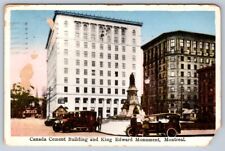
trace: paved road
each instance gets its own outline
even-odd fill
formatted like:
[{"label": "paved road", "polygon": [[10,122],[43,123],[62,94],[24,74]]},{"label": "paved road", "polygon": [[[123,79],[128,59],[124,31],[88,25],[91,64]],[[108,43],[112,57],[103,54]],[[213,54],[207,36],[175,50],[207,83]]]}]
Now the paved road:
[{"label": "paved road", "polygon": [[11,119],[11,130],[12,136],[88,136],[86,137],[95,136],[107,136],[107,134],[96,132],[79,132],[65,133],[61,133],[63,132],[56,133],[53,131],[51,126],[45,126],[44,123],[45,120],[41,119],[29,118],[25,118],[27,119]]}]

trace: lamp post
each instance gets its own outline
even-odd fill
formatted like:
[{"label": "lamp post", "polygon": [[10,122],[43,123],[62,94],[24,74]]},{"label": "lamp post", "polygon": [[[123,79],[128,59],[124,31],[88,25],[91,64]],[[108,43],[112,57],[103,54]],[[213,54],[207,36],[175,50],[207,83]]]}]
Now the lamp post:
[{"label": "lamp post", "polygon": [[183,93],[184,89],[183,84],[184,84],[182,80],[180,83],[181,87],[181,99],[180,97],[181,104],[180,115],[182,119],[182,116],[183,112],[182,114],[183,110],[182,112],[183,108],[183,101],[184,97],[183,99]]},{"label": "lamp post", "polygon": [[149,93],[150,89],[149,91],[150,87],[149,89],[150,85],[150,79],[149,76],[146,80],[145,78],[145,82],[144,80],[146,87],[145,86],[146,92],[145,90],[147,98],[146,101],[147,102],[146,105],[147,107],[146,108],[147,110],[146,111],[147,113],[145,114],[149,114],[150,113],[149,108],[150,108],[149,105],[149,95],[150,97]]}]

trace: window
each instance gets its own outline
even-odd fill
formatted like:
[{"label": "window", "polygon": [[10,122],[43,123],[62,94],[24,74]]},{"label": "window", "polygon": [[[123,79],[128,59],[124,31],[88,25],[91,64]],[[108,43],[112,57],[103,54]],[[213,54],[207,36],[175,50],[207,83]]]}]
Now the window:
[{"label": "window", "polygon": [[106,102],[108,104],[110,104],[111,100],[112,99],[107,99]]},{"label": "window", "polygon": [[135,45],[136,43],[136,39],[132,39],[132,44]]},{"label": "window", "polygon": [[95,84],[95,79],[92,79],[92,84]]},{"label": "window", "polygon": [[191,40],[187,40],[186,46],[189,48],[191,46],[190,41]]},{"label": "window", "polygon": [[95,52],[92,52],[92,58],[95,58]]},{"label": "window", "polygon": [[111,45],[108,45],[108,49],[110,52],[111,49]]},{"label": "window", "polygon": [[68,92],[68,87],[66,85],[64,88],[64,92]]},{"label": "window", "polygon": [[75,98],[75,103],[79,103],[80,99],[81,98]]},{"label": "window", "polygon": [[68,55],[68,49],[64,49],[64,55]]},{"label": "window", "polygon": [[91,104],[94,104],[96,99],[95,98],[91,98]]},{"label": "window", "polygon": [[197,42],[195,41],[193,41],[193,48],[197,48]]},{"label": "window", "polygon": [[88,70],[86,69],[84,69],[84,75],[88,75]]},{"label": "window", "polygon": [[106,112],[109,113],[110,113],[110,107],[107,107]]},{"label": "window", "polygon": [[75,107],[75,111],[79,111],[79,107]]},{"label": "window", "polygon": [[180,39],[179,41],[180,47],[183,47],[184,46],[184,42],[183,39]]},{"label": "window", "polygon": [[118,89],[115,89],[115,94],[118,94]]},{"label": "window", "polygon": [[96,48],[95,43],[92,43],[92,49],[95,49]]},{"label": "window", "polygon": [[100,61],[100,67],[103,67],[103,63],[104,62]]},{"label": "window", "polygon": [[88,79],[86,78],[84,78],[84,84],[87,84],[88,83]]},{"label": "window", "polygon": [[109,70],[107,75],[110,77],[111,77],[111,70],[110,72]]},{"label": "window", "polygon": [[132,47],[132,52],[135,53],[136,53],[136,47]]},{"label": "window", "polygon": [[64,74],[67,74],[68,72],[68,68],[64,68]]},{"label": "window", "polygon": [[80,60],[76,60],[76,65],[79,66],[80,64]]},{"label": "window", "polygon": [[191,77],[191,72],[188,72],[187,75],[189,77]]},{"label": "window", "polygon": [[95,92],[95,88],[92,88],[92,92],[94,95]]},{"label": "window", "polygon": [[76,41],[76,47],[79,48],[80,46],[80,42],[78,41]]},{"label": "window", "polygon": [[118,71],[115,71],[115,77],[118,77]]},{"label": "window", "polygon": [[182,78],[183,76],[184,78],[184,72],[182,71],[180,73]]},{"label": "window", "polygon": [[115,51],[118,51],[118,46],[116,44],[115,48]]},{"label": "window", "polygon": [[215,50],[215,44],[213,42],[211,45],[211,50]]},{"label": "window", "polygon": [[79,87],[76,87],[76,93],[79,93],[80,91]]},{"label": "window", "polygon": [[124,46],[122,46],[122,51],[125,52],[126,51],[126,47]]},{"label": "window", "polygon": [[191,62],[189,61],[191,61],[191,57],[187,57],[187,61]]},{"label": "window", "polygon": [[125,86],[126,84],[125,80],[122,80],[122,86]]},{"label": "window", "polygon": [[114,34],[118,34],[118,27],[115,27],[114,30]]},{"label": "window", "polygon": [[116,61],[115,66],[115,68],[118,68],[119,65]]},{"label": "window", "polygon": [[100,76],[103,76],[103,70],[98,71],[100,72]]},{"label": "window", "polygon": [[197,69],[197,65],[195,63],[194,68],[196,71]]},{"label": "window", "polygon": [[84,57],[88,57],[88,52],[86,51],[84,51]]},{"label": "window", "polygon": [[132,64],[132,69],[135,70],[136,70],[136,64]]},{"label": "window", "polygon": [[68,27],[68,21],[66,19],[64,22],[64,27]]},{"label": "window", "polygon": [[125,89],[122,89],[122,94],[125,94],[126,93]]},{"label": "window", "polygon": [[79,84],[80,83],[80,79],[78,78],[76,78],[76,84]]},{"label": "window", "polygon": [[83,98],[83,103],[87,103],[88,99],[89,98]]},{"label": "window", "polygon": [[111,80],[106,81],[108,82],[108,85],[111,85]]},{"label": "window", "polygon": [[111,62],[108,62],[108,68],[111,68]]},{"label": "window", "polygon": [[173,47],[175,46],[175,41],[176,40],[172,39],[170,41],[170,46]]},{"label": "window", "polygon": [[68,83],[68,77],[64,77],[64,83]]},{"label": "window", "polygon": [[79,75],[80,73],[80,69],[76,69],[76,74]]},{"label": "window", "polygon": [[109,87],[107,90],[108,95],[109,94],[111,94],[111,89]]},{"label": "window", "polygon": [[102,53],[100,53],[100,58],[103,59],[104,54]]},{"label": "window", "polygon": [[103,85],[103,79],[100,79],[100,85]]},{"label": "window", "polygon": [[115,84],[117,87],[118,84],[118,80],[115,80]]},{"label": "window", "polygon": [[83,111],[86,111],[87,109],[87,107],[83,107]]},{"label": "window", "polygon": [[111,59],[111,54],[108,54],[108,59]]},{"label": "window", "polygon": [[125,69],[126,69],[126,64],[124,63],[122,63],[122,68]]},{"label": "window", "polygon": [[202,49],[203,47],[203,42],[199,42],[199,48]]},{"label": "window", "polygon": [[88,48],[88,43],[86,42],[84,42],[84,48]]},{"label": "window", "polygon": [[84,87],[84,93],[87,93],[88,92],[88,88],[86,87]]},{"label": "window", "polygon": [[136,56],[134,54],[132,57],[133,62],[134,61],[136,61]]},{"label": "window", "polygon": [[191,65],[189,63],[187,66],[188,69],[191,69]]},{"label": "window", "polygon": [[114,104],[117,104],[118,103],[118,99],[114,99]]},{"label": "window", "polygon": [[124,55],[122,55],[122,60],[126,60],[126,56]]},{"label": "window", "polygon": [[80,51],[78,50],[76,50],[76,56],[79,57],[80,55]]},{"label": "window", "polygon": [[118,54],[115,54],[115,60],[118,60],[119,56],[118,58]]},{"label": "window", "polygon": [[135,36],[136,36],[136,31],[134,30],[132,30],[132,35]]},{"label": "window", "polygon": [[95,61],[92,61],[92,67],[95,67]]},{"label": "window", "polygon": [[191,84],[191,80],[189,78],[187,81],[188,86],[189,85]]},{"label": "window", "polygon": [[175,74],[173,70],[171,73],[172,78],[174,75],[175,77]]},{"label": "window", "polygon": [[184,69],[184,64],[181,64],[181,69]]},{"label": "window", "polygon": [[84,66],[88,66],[88,61],[86,60],[84,60]]},{"label": "window", "polygon": [[92,76],[95,76],[95,70],[92,70]]},{"label": "window", "polygon": [[122,41],[121,41],[123,45],[125,42],[125,37],[122,37]]},{"label": "window", "polygon": [[100,94],[103,94],[103,88],[100,88],[99,90]]},{"label": "window", "polygon": [[171,56],[170,59],[170,61],[174,62],[175,61],[175,57],[173,56]]}]

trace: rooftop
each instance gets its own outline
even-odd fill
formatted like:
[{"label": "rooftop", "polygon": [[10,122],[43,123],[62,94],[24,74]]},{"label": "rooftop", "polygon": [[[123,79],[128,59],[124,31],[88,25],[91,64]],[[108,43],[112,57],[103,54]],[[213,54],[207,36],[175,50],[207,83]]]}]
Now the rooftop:
[{"label": "rooftop", "polygon": [[192,36],[197,38],[208,39],[215,40],[215,36],[213,35],[206,34],[202,33],[199,33],[187,31],[178,30],[176,31],[167,32],[163,33],[152,40],[141,46],[143,47],[140,48],[144,49],[154,44],[159,41],[168,37],[175,36]]},{"label": "rooftop", "polygon": [[53,20],[55,20],[55,17],[58,15],[62,15],[71,16],[83,18],[94,19],[104,21],[113,22],[125,24],[140,26],[141,26],[144,24],[141,22],[134,21],[119,19],[114,18],[99,16],[87,14],[84,14],[75,12],[65,11],[57,11],[59,10],[55,11],[55,14]]}]

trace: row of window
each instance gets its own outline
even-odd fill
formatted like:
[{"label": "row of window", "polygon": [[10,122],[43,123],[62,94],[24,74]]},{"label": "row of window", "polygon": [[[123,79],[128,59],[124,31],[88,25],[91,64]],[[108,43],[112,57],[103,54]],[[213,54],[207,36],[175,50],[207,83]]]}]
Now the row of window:
[{"label": "row of window", "polygon": [[[119,102],[119,99],[113,99],[115,100],[110,99],[106,99],[100,98],[99,99],[93,98],[87,99],[89,98],[84,98],[82,99],[78,97],[75,98],[75,103],[77,104],[81,103],[85,104],[89,102],[89,100],[91,104],[96,104],[94,103],[102,104],[105,100],[106,102],[106,104],[112,104],[110,103],[118,104]],[[120,103],[123,104],[125,103],[125,99],[121,99],[123,100],[120,100]]]},{"label": "row of window", "polygon": [[[199,80],[195,79],[193,80],[189,79],[185,79],[187,80],[182,79],[181,78],[180,83],[189,85],[193,84],[196,85],[199,83],[197,81]],[[169,82],[170,85],[175,85],[175,79],[170,79]]]},{"label": "row of window", "polygon": [[[107,93],[108,94],[119,94],[119,90],[117,88],[116,90],[115,88],[113,93],[112,91],[113,89],[111,88],[109,88],[105,89],[105,93],[103,88],[98,88],[100,95],[101,94]],[[97,93],[96,90],[97,88],[89,88],[91,89],[91,93],[93,94]],[[84,87],[83,89],[83,93],[88,93],[88,87]],[[76,87],[76,88],[75,92],[78,93],[80,93],[80,89],[82,89],[80,87]],[[64,92],[68,92],[68,86],[64,86]],[[121,93],[122,95],[126,94],[126,90],[124,89],[122,89]]]},{"label": "row of window", "polygon": [[[77,68],[76,70],[75,68],[76,75],[80,75],[81,73],[81,69]],[[65,67],[64,70],[64,74],[68,74],[69,70],[69,68]],[[84,69],[83,72],[84,75],[88,75],[88,69]],[[95,73],[96,70],[91,70],[91,75],[95,76],[96,75],[96,71]],[[112,66],[111,62],[108,62],[108,63],[106,67],[111,68],[113,68]],[[119,67],[119,64],[117,63],[115,63],[115,67],[114,68],[116,69],[120,68]],[[91,66],[94,67],[96,67],[95,61],[92,61],[92,62]],[[132,64],[132,69],[135,70],[136,70],[136,64]],[[126,65],[124,62],[122,65],[122,69],[126,69]],[[103,68],[104,66],[103,62],[100,62],[100,66],[98,67]],[[109,75],[108,73],[109,77],[111,75],[108,71]],[[99,73],[101,74],[99,75],[103,75],[103,73]],[[99,71],[101,72],[101,70]]]},{"label": "row of window", "polygon": [[[112,33],[112,29],[114,29],[114,33],[115,35],[119,34],[119,31],[121,31],[121,35],[123,36],[126,35],[127,29],[125,27],[121,27],[121,28],[114,26],[116,27],[113,27],[109,25],[100,25],[100,24],[98,25],[94,23],[84,23],[86,22],[81,23],[80,21],[74,21],[75,30],[78,31],[82,30],[81,29],[81,27],[83,27],[83,31],[86,32],[88,32],[89,27],[91,31],[89,32],[94,33],[97,31],[97,27],[99,29],[99,33],[102,33],[102,31],[108,34]],[[66,29],[69,25],[69,21],[68,20],[64,20],[64,26]],[[136,31],[134,28],[132,31],[132,35],[135,36],[136,36]]]},{"label": "row of window", "polygon": [[[184,71],[180,71],[180,72],[179,76],[182,77],[193,77],[197,78],[197,72],[194,72],[193,76],[192,74],[193,73],[189,71],[185,72]],[[175,77],[175,75],[176,71],[171,71],[170,74],[171,77]]]}]

